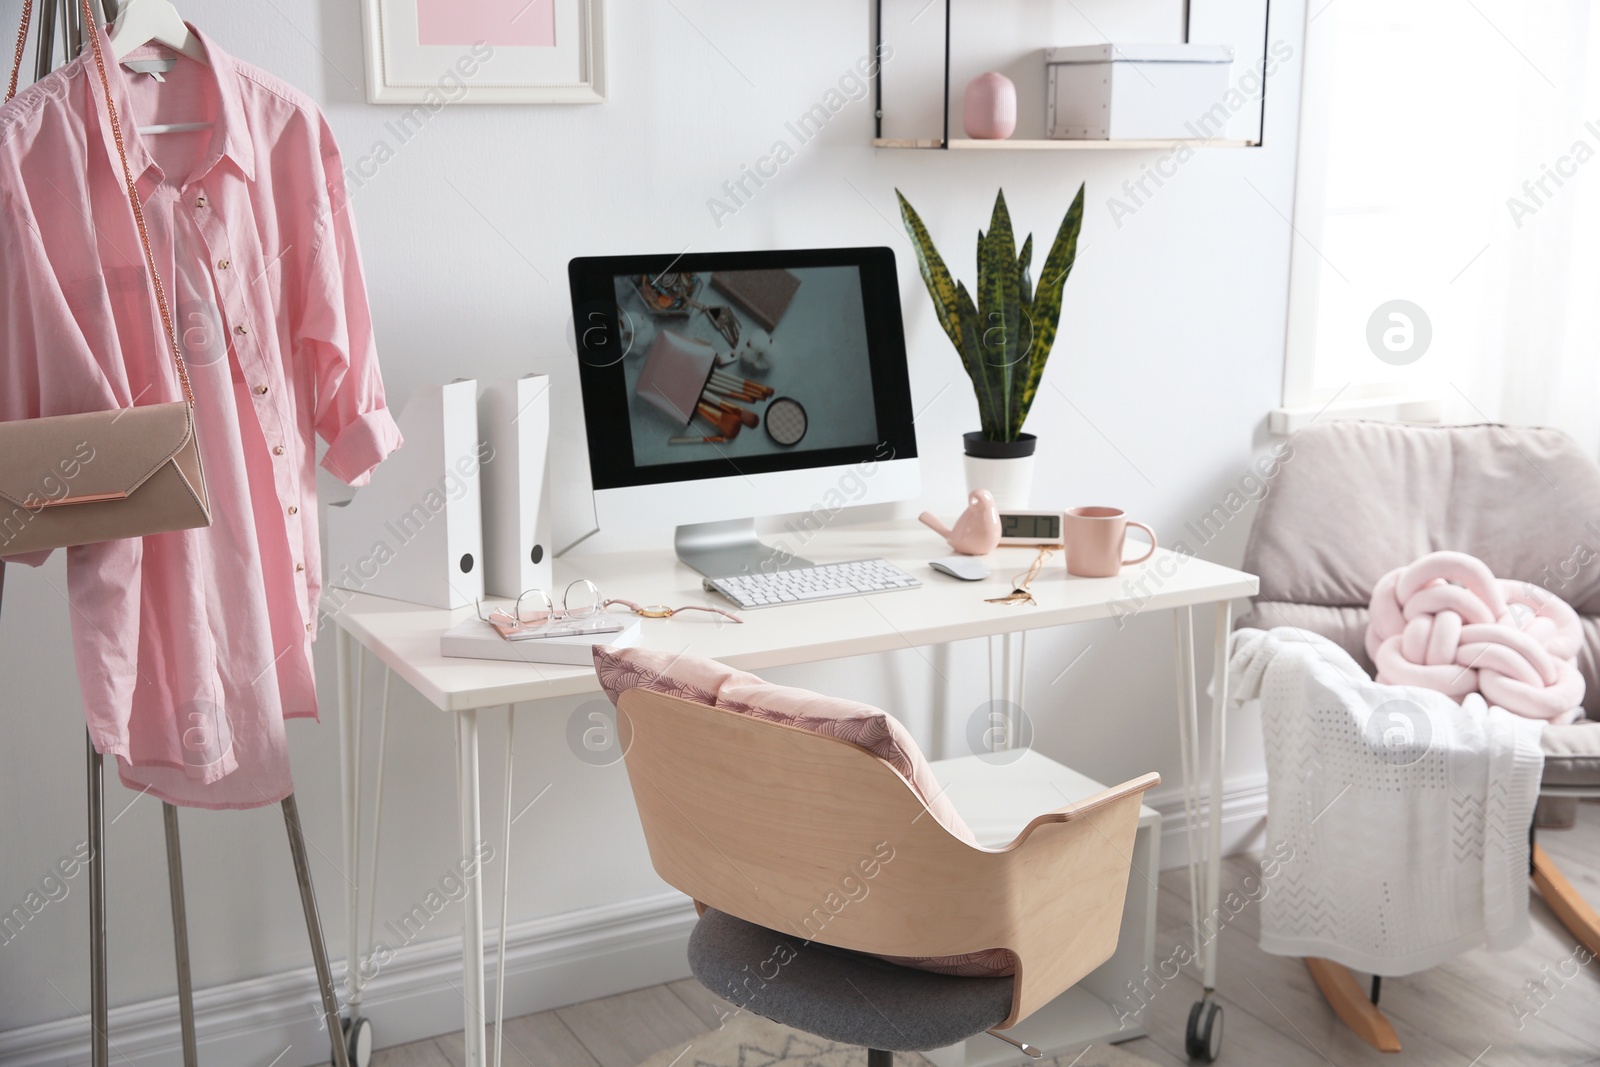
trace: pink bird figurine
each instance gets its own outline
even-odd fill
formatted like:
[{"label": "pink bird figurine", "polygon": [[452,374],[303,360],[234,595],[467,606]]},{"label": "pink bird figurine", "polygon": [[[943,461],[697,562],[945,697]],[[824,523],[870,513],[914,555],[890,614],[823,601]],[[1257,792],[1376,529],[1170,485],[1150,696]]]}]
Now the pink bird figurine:
[{"label": "pink bird figurine", "polygon": [[919,520],[947,540],[951,548],[957,553],[976,556],[989,554],[998,544],[1001,537],[1001,526],[997,506],[991,493],[985,489],[977,489],[970,492],[967,510],[956,520],[953,530],[945,527],[931,512],[921,513]]}]

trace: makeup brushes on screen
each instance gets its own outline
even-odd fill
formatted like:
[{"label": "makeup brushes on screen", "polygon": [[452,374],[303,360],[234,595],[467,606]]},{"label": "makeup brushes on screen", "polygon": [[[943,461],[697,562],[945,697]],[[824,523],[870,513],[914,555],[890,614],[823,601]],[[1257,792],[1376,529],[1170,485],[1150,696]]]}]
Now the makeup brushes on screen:
[{"label": "makeup brushes on screen", "polygon": [[760,425],[760,417],[755,412],[742,407],[737,404],[722,400],[712,400],[707,398],[702,401],[724,412],[735,415],[746,428],[753,428]]},{"label": "makeup brushes on screen", "polygon": [[715,427],[718,435],[728,439],[735,438],[744,426],[744,420],[737,413],[702,399],[697,406],[697,415]]},{"label": "makeup brushes on screen", "polygon": [[736,438],[742,429],[759,427],[762,417],[746,406],[764,402],[774,395],[775,389],[747,379],[739,378],[721,371],[713,371],[697,404],[695,414],[715,429],[715,434],[702,436],[690,435],[669,438],[669,444],[726,443]]},{"label": "makeup brushes on screen", "polygon": [[724,372],[713,370],[706,390],[754,402],[769,398],[776,392],[772,388],[747,379],[737,378]]},{"label": "makeup brushes on screen", "polygon": [[[717,435],[730,440],[738,435],[742,428],[754,428],[760,425],[760,415],[741,404],[758,404],[769,398],[775,390],[746,379],[737,378],[719,371],[713,371],[697,405],[697,414],[717,429]],[[691,443],[686,440],[674,439],[674,443]]]}]

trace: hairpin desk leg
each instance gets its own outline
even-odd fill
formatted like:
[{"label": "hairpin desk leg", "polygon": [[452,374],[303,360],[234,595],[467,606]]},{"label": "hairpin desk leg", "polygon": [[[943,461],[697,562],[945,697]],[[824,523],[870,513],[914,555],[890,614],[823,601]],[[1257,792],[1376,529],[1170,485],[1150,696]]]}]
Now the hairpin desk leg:
[{"label": "hairpin desk leg", "polygon": [[90,853],[87,866],[90,933],[91,1064],[95,1067],[109,1067],[108,1005],[107,998],[105,890],[103,766],[103,759],[86,733],[87,755],[87,780],[88,834]]},{"label": "hairpin desk leg", "polygon": [[496,999],[494,1020],[495,1038],[492,1063],[493,1067],[502,1067],[505,988],[508,922],[510,850],[512,827],[515,817],[512,812],[515,735],[515,704],[507,704],[507,736],[505,760],[505,793],[501,864],[501,895],[497,954]]},{"label": "hairpin desk leg", "polygon": [[[483,914],[483,873],[480,864],[472,864],[470,876],[466,878],[466,895],[463,902],[463,946],[464,1056],[466,1067],[486,1066],[485,964]],[[479,738],[477,709],[469,709],[456,714],[456,753],[461,856],[463,860],[481,856],[482,833],[480,803]]]},{"label": "hairpin desk leg", "polygon": [[291,792],[282,802],[291,851],[322,1001],[324,1018],[332,1049],[335,1067],[349,1067],[344,1035],[337,999],[334,991],[330,968],[295,797]]},{"label": "hairpin desk leg", "polygon": [[177,808],[170,803],[163,803],[163,815],[167,851],[169,886],[173,927],[184,1067],[197,1067],[198,1061],[192,980]]},{"label": "hairpin desk leg", "polygon": [[[385,671],[378,765],[377,790],[370,870],[364,869],[360,855],[362,758],[364,706],[364,653],[361,645],[343,628],[335,627],[337,655],[339,731],[342,760],[343,810],[343,849],[346,879],[347,949],[345,969],[346,1012],[345,1033],[347,1050],[359,1067],[367,1067],[373,1041],[372,1021],[361,1014],[365,986],[372,976],[362,965],[363,959],[371,963],[379,839],[381,832],[389,686],[389,673]],[[361,890],[364,883],[368,889],[366,921],[367,953],[363,952],[360,930],[362,913]]]},{"label": "hairpin desk leg", "polygon": [[[988,753],[1028,746],[1031,735],[1023,709],[1027,631],[990,636],[988,640],[989,666],[989,697],[987,727],[981,744]],[[997,673],[994,653],[998,641],[1000,665]]]}]

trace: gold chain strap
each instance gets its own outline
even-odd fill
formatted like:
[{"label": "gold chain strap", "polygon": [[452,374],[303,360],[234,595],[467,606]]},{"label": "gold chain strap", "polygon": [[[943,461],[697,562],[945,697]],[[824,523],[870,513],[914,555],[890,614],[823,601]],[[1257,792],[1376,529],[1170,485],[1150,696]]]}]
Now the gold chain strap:
[{"label": "gold chain strap", "polygon": [[[100,36],[90,0],[81,0],[85,31],[91,42],[96,67],[105,99],[112,131],[123,173],[129,202],[135,220],[162,323],[174,360],[185,401],[193,408],[195,401],[186,365],[182,355],[163,284],[156,267],[136,183],[129,164],[117,110],[112,97]],[[6,100],[10,100],[15,92],[33,7],[33,0],[24,0],[22,19]]]},{"label": "gold chain strap", "polygon": [[26,40],[28,35],[32,12],[32,0],[24,0],[24,6],[19,30],[17,36],[14,62],[9,81],[5,99],[8,103],[16,92],[20,68],[24,56]]}]

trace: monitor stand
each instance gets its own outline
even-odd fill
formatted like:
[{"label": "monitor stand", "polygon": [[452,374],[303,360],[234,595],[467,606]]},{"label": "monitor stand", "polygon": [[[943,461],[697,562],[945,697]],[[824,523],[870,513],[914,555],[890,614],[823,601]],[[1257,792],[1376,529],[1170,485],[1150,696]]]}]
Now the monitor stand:
[{"label": "monitor stand", "polygon": [[715,578],[807,567],[813,565],[808,561],[764,544],[757,537],[753,518],[681,525],[676,528],[675,547],[679,560],[707,577]]}]

